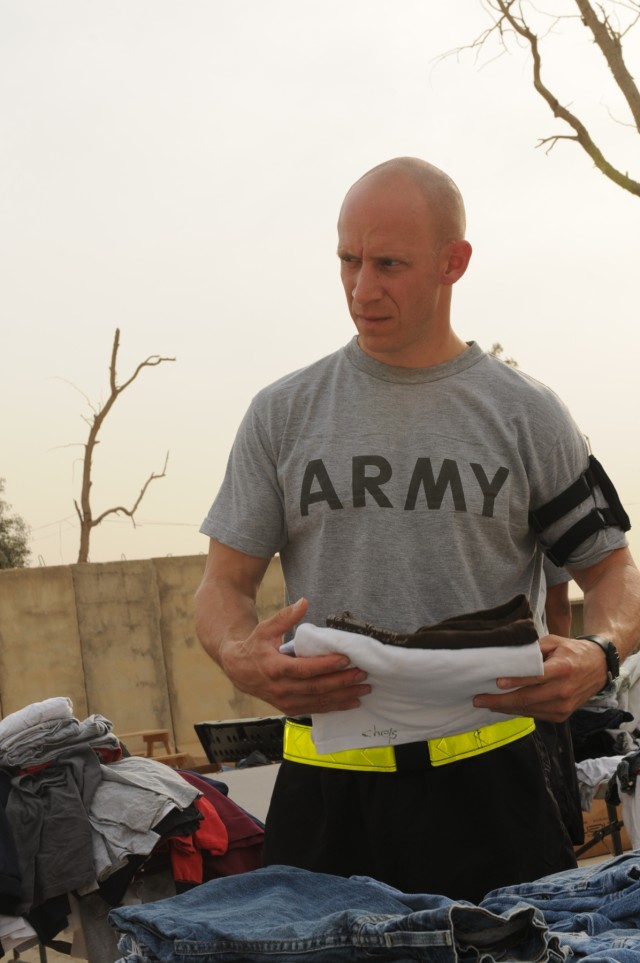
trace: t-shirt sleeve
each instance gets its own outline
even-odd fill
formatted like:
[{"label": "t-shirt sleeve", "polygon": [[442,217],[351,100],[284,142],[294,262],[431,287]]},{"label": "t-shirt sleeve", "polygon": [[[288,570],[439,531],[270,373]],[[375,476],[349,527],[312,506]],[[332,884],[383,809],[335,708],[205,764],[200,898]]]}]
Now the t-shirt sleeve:
[{"label": "t-shirt sleeve", "polygon": [[[555,490],[546,493],[545,499],[539,500],[532,508],[538,509],[545,501],[557,496],[579,478],[587,469],[589,458],[585,440],[573,422],[568,419],[565,430],[560,434],[549,459],[543,470],[546,476],[556,478]],[[614,524],[598,529],[594,534],[575,544],[566,561],[567,566],[578,569],[587,568],[600,561],[613,551],[628,545],[625,533],[620,525]],[[596,484],[585,499],[552,524],[539,533],[539,539],[545,552],[553,549],[554,544],[576,524],[594,511],[609,507],[601,488]]]},{"label": "t-shirt sleeve", "polygon": [[278,552],[286,542],[286,527],[283,496],[277,473],[277,458],[254,401],[248,410],[240,426],[229,457],[222,485],[199,531],[230,547],[254,557],[269,558]]},{"label": "t-shirt sleeve", "polygon": [[543,569],[546,583],[548,587],[559,585],[571,581],[571,576],[567,570],[563,567],[558,567],[545,555],[543,558]]}]

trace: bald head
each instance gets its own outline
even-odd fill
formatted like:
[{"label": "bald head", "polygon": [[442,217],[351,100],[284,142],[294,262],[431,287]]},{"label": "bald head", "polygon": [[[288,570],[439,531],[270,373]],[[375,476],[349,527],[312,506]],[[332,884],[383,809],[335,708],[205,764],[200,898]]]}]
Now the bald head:
[{"label": "bald head", "polygon": [[381,191],[389,190],[401,180],[408,181],[418,189],[429,212],[434,237],[438,248],[451,241],[461,240],[465,237],[466,219],[463,199],[456,184],[445,172],[421,159],[413,157],[397,157],[384,162],[371,169],[355,182],[347,193],[345,201],[354,190],[361,186],[379,186]]}]

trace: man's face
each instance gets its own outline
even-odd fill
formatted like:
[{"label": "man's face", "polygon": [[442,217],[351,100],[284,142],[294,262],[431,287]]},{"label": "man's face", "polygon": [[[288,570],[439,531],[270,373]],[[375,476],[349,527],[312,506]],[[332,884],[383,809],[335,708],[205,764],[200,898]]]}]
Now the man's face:
[{"label": "man's face", "polygon": [[437,254],[432,217],[423,194],[410,180],[396,175],[379,176],[373,175],[355,185],[347,195],[340,214],[338,226],[338,253],[341,263],[341,276],[351,316],[358,330],[360,348],[375,359],[398,366],[417,367],[432,363],[432,346],[448,332],[449,316],[449,287],[441,285],[442,257]]}]

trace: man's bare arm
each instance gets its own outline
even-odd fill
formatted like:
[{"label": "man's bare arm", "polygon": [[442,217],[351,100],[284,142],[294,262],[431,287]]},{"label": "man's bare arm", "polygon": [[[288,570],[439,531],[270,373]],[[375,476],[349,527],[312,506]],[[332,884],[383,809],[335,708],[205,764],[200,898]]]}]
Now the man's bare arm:
[{"label": "man's bare arm", "polygon": [[195,596],[195,623],[198,637],[208,655],[223,667],[220,650],[224,642],[230,639],[246,639],[258,624],[256,601],[258,590],[271,560],[251,556],[241,553],[211,538],[204,574]]},{"label": "man's bare arm", "polygon": [[307,607],[304,598],[282,609],[270,619],[259,622],[256,605],[257,591],[270,561],[246,555],[212,539],[204,575],[195,597],[196,632],[205,650],[215,660],[238,689],[262,699],[288,715],[301,715],[357,707],[361,696],[369,692],[371,688],[364,684],[365,674],[356,668],[348,668],[348,659],[340,654],[299,659],[280,653],[279,649],[284,633],[291,631],[304,617]]},{"label": "man's bare arm", "polygon": [[620,549],[613,552],[599,563],[585,570],[573,570],[572,575],[583,590],[584,596],[583,622],[585,634],[598,634],[611,639],[616,644],[621,662],[636,651],[640,642],[640,573],[628,549]]}]

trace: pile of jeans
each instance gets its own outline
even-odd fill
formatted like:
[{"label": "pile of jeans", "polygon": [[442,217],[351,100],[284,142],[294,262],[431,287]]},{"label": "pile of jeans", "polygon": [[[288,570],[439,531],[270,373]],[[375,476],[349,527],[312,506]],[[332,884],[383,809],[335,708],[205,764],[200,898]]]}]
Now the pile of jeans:
[{"label": "pile of jeans", "polygon": [[228,878],[210,881],[184,894],[154,903],[122,907],[110,912],[109,921],[119,934],[120,963],[233,963],[299,963],[307,959],[316,963],[355,963],[359,961],[462,963],[551,963],[582,961],[586,963],[636,963],[640,957],[640,853],[630,852],[604,863],[582,866],[529,883],[493,890],[477,905],[430,894],[406,894],[367,877],[341,878],[283,866],[273,866]]}]

